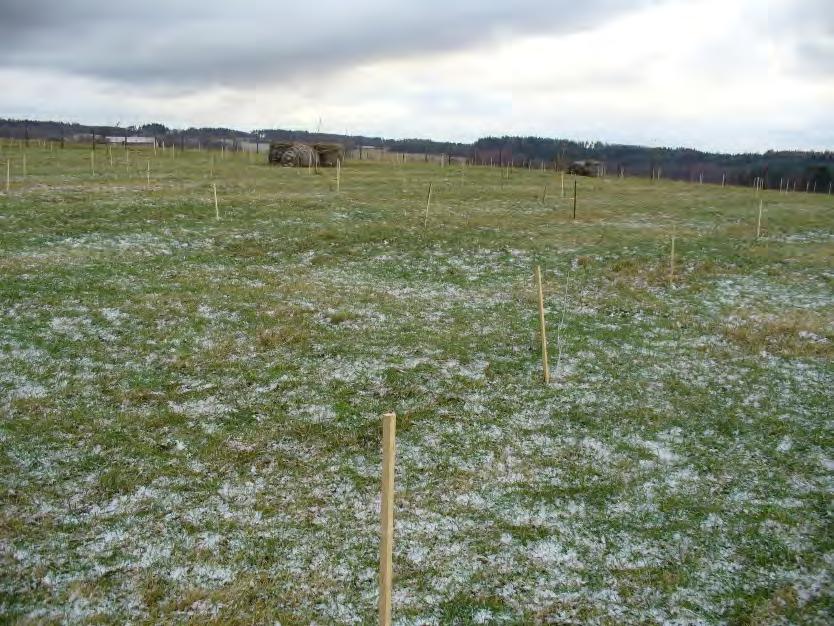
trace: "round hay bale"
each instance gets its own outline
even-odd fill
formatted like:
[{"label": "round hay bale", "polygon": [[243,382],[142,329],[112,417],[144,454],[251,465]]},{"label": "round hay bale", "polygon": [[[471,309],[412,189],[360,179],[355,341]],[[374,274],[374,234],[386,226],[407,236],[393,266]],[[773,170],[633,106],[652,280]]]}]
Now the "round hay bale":
[{"label": "round hay bale", "polygon": [[274,141],[270,143],[268,157],[269,164],[280,164],[284,153],[294,145],[289,142]]},{"label": "round hay bale", "polygon": [[292,145],[283,152],[280,162],[282,166],[289,167],[310,167],[317,166],[319,162],[318,153],[309,145],[296,143]]},{"label": "round hay bale", "polygon": [[318,143],[313,145],[313,147],[319,155],[320,163],[322,166],[335,167],[338,161],[344,159],[344,148],[342,144],[330,143]]}]

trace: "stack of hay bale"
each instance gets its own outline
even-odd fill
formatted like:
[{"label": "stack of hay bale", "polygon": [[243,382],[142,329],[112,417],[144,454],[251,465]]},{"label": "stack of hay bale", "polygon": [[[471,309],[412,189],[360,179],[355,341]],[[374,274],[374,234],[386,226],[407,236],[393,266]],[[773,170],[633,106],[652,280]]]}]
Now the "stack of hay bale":
[{"label": "stack of hay bale", "polygon": [[287,167],[312,167],[320,165],[331,167],[335,167],[338,161],[342,159],[344,150],[341,144],[316,144],[312,146],[306,144],[274,141],[270,143],[268,161],[272,164],[277,164]]}]

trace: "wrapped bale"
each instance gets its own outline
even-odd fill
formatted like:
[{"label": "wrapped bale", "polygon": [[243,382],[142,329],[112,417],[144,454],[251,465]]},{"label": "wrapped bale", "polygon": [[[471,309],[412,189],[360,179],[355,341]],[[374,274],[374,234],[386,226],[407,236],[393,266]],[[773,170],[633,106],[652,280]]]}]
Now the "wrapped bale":
[{"label": "wrapped bale", "polygon": [[328,167],[335,167],[339,161],[344,159],[344,149],[342,144],[331,143],[318,143],[313,145],[313,147],[318,154],[320,165]]},{"label": "wrapped bale", "polygon": [[269,146],[268,161],[272,164],[281,164],[283,155],[286,151],[294,145],[289,142],[272,141]]}]

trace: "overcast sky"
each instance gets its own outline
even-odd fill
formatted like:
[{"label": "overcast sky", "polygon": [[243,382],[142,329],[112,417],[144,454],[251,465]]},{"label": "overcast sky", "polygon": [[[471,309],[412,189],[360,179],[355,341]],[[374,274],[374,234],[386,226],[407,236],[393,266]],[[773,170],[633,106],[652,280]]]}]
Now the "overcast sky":
[{"label": "overcast sky", "polygon": [[373,135],[470,141],[488,134],[516,134],[656,145],[680,145],[733,152],[774,148],[834,149],[834,0],[326,0],[298,3],[250,0],[146,0],[130,3],[113,0],[0,0],[0,117],[51,119],[94,124],[138,124],[157,120],[171,126],[229,126],[246,130],[275,127]]}]

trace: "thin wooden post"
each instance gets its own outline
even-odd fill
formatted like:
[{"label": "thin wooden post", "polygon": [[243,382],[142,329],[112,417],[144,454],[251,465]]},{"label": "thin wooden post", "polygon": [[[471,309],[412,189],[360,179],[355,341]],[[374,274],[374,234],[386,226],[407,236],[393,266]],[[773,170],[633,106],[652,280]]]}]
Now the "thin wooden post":
[{"label": "thin wooden post", "polygon": [[381,499],[380,518],[379,600],[378,604],[379,622],[380,626],[390,626],[392,622],[392,564],[394,521],[394,484],[396,417],[394,411],[383,414]]},{"label": "thin wooden post", "polygon": [[150,185],[150,160],[148,160],[147,163],[147,186],[149,189]]},{"label": "thin wooden post", "polygon": [[547,347],[547,340],[545,318],[544,305],[543,290],[540,265],[536,265],[536,275],[539,299],[539,310],[542,350],[543,374],[544,383],[549,383],[550,378],[548,358]]},{"label": "thin wooden post", "polygon": [[561,197],[563,200],[565,196],[564,181],[564,171],[562,171],[561,174]]},{"label": "thin wooden post", "polygon": [[212,182],[213,193],[214,197],[214,201],[216,212],[216,220],[220,219],[218,202],[216,184]]},{"label": "thin wooden post", "polygon": [[90,155],[91,176],[95,176],[95,151],[91,149]]},{"label": "thin wooden post", "polygon": [[762,218],[763,202],[764,201],[760,200],[759,205],[757,225],[756,236],[756,240],[760,239],[761,231],[761,224]]},{"label": "thin wooden post", "polygon": [[543,205],[546,200],[547,194],[547,184],[544,184],[542,195],[542,198],[541,201]]},{"label": "thin wooden post", "polygon": [[670,288],[674,285],[674,273],[675,251],[675,232],[673,228],[673,232],[671,240],[670,266],[670,273],[669,278]]},{"label": "thin wooden post", "polygon": [[576,219],[577,197],[577,182],[574,178],[574,184],[573,205],[573,217],[574,221]]},{"label": "thin wooden post", "polygon": [[112,170],[113,167],[112,146],[113,145],[108,145],[108,151],[110,166]]},{"label": "thin wooden post", "polygon": [[10,192],[10,180],[11,160],[7,158],[6,163],[6,179],[5,188],[7,193]]},{"label": "thin wooden post", "polygon": [[341,163],[341,159],[337,159],[336,170],[336,192],[339,193],[340,191],[340,183]]},{"label": "thin wooden post", "polygon": [[722,173],[722,189],[725,185],[726,177],[726,173]]},{"label": "thin wooden post", "polygon": [[23,178],[25,179],[27,175],[27,157],[25,151],[22,156],[22,166]]},{"label": "thin wooden post", "polygon": [[427,226],[427,222],[429,213],[430,203],[432,195],[432,183],[430,183],[427,195],[425,215],[424,218],[424,230]]}]

